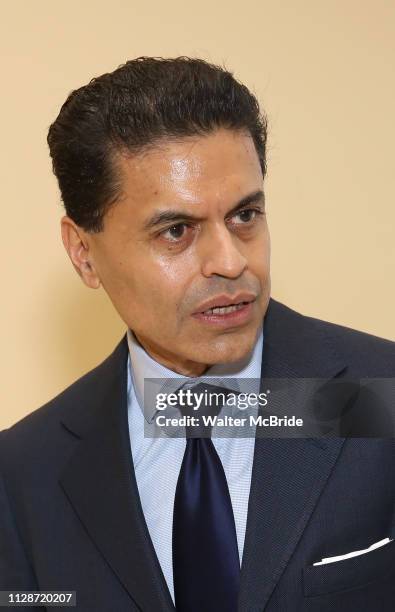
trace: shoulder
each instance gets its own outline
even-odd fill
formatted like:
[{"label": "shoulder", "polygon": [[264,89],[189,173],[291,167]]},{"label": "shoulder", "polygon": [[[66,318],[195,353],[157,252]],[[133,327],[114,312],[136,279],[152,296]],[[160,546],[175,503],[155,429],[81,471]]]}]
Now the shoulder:
[{"label": "shoulder", "polygon": [[321,320],[315,317],[305,316],[304,318],[307,323],[321,329],[326,336],[330,336],[337,348],[354,367],[359,366],[362,370],[369,364],[373,369],[383,371],[383,369],[388,369],[388,374],[395,374],[395,342],[369,333],[364,332],[345,326]]},{"label": "shoulder", "polygon": [[109,356],[98,365],[79,378],[60,393],[40,407],[24,417],[7,429],[0,431],[0,461],[1,459],[1,449],[8,449],[12,452],[26,448],[45,446],[48,450],[58,443],[61,421],[78,420],[83,430],[84,424],[88,428],[95,417],[98,403],[106,396],[114,378],[121,370],[124,365],[127,354],[127,347],[126,336],[124,336]]},{"label": "shoulder", "polygon": [[287,345],[298,346],[300,354],[307,354],[313,350],[319,350],[320,346],[329,346],[347,365],[351,375],[362,377],[395,377],[395,342],[352,328],[303,314],[294,310],[278,301],[271,298],[268,311],[269,326],[270,332],[276,343],[282,342]]}]

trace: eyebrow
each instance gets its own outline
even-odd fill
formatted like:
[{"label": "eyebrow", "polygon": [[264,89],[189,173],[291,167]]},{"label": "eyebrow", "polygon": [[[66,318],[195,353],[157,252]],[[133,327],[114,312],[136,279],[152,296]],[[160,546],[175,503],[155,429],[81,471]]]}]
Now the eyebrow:
[{"label": "eyebrow", "polygon": [[[165,223],[178,223],[188,221],[200,221],[204,218],[177,210],[170,210],[156,211],[146,222],[143,229],[147,231]],[[227,216],[233,214],[239,210],[249,205],[261,203],[264,207],[265,199],[263,190],[257,190],[242,198],[227,214]]]}]

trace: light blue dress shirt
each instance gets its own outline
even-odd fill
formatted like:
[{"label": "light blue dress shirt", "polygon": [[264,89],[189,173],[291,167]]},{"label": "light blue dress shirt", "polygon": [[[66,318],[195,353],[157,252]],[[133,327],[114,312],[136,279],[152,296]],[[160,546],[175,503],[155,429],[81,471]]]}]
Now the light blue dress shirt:
[{"label": "light blue dress shirt", "polygon": [[[128,366],[128,421],[133,461],[140,498],[147,526],[160,564],[171,595],[174,602],[174,594],[172,560],[172,528],[175,491],[186,444],[186,438],[146,437],[147,424],[151,423],[157,412],[155,406],[144,407],[144,378],[175,378],[195,383],[199,382],[198,378],[184,377],[155,361],[144,349],[137,340],[132,331],[128,328],[127,337],[129,349]],[[255,437],[223,437],[214,427],[212,431],[212,441],[223,464],[232,503],[238,544],[240,563],[242,559],[243,552],[255,441]],[[215,364],[204,373],[203,378],[207,376],[216,377],[215,385],[221,378],[244,379],[255,379],[249,388],[250,392],[259,393],[263,340],[262,329],[251,353],[240,361],[229,364]]]}]

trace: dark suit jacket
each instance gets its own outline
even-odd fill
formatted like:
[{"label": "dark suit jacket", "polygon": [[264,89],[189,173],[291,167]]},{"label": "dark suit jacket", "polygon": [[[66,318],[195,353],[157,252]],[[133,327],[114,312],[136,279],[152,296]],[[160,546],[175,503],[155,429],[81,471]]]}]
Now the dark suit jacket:
[{"label": "dark suit jacket", "polygon": [[[0,434],[0,590],[76,590],[77,610],[97,612],[123,611],[170,612],[174,607],[151,542],[139,500],[131,455],[127,421],[127,335],[104,362],[74,383],[54,399]],[[395,440],[388,438],[333,439],[256,439],[244,553],[241,573],[240,612],[326,612],[374,612],[395,610],[395,541],[369,553],[324,566],[312,566],[315,561],[367,547],[384,537],[395,538]],[[395,377],[395,343],[302,315],[271,298],[264,322],[265,336],[261,379],[273,377]]]}]

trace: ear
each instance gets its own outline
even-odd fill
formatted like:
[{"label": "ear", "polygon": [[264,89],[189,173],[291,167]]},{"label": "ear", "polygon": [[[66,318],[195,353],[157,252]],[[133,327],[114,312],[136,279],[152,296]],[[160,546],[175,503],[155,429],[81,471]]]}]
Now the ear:
[{"label": "ear", "polygon": [[88,287],[96,289],[100,287],[101,282],[92,260],[86,233],[83,229],[76,225],[72,219],[66,215],[61,218],[61,233],[64,246],[75,269],[84,282]]}]

